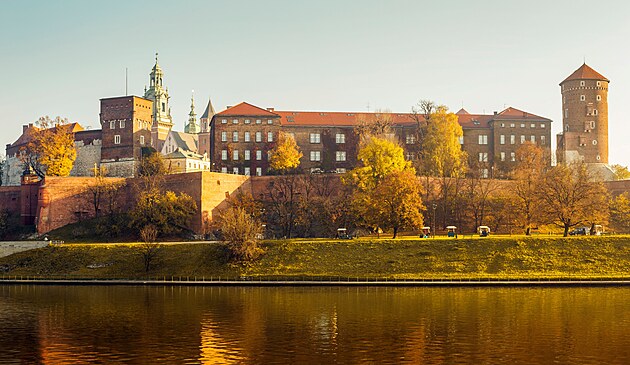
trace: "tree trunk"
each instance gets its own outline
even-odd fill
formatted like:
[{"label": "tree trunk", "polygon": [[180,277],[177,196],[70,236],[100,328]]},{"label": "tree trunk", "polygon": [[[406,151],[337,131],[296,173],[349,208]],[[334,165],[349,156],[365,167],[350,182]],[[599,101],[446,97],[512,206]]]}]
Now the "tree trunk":
[{"label": "tree trunk", "polygon": [[567,226],[565,223],[563,237],[567,237],[568,236],[569,228],[570,228],[568,224]]},{"label": "tree trunk", "polygon": [[393,239],[395,239],[397,237],[398,227],[394,226],[393,229],[394,234],[393,235]]}]

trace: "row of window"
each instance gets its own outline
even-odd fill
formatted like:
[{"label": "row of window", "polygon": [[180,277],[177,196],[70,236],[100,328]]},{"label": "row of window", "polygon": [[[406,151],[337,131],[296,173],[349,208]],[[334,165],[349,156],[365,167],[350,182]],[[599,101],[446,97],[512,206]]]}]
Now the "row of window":
[{"label": "row of window", "polygon": [[[500,135],[500,144],[502,145],[506,144],[506,135]],[[516,144],[516,137],[515,135],[511,135],[509,136],[510,140],[510,144]],[[545,146],[546,142],[546,136],[542,135],[540,137],[540,144]],[[527,139],[525,135],[521,135],[520,138],[520,142],[521,144],[525,143]],[[531,134],[530,139],[529,139],[531,143],[536,143],[536,136]],[[487,144],[487,138],[485,139],[485,143],[481,143],[481,137],[483,136],[479,136],[480,138],[480,143],[478,144]]]},{"label": "row of window", "polygon": [[[139,121],[139,127],[142,129],[149,129],[149,123],[145,121]],[[119,126],[119,129],[124,129],[126,125],[125,120],[119,120],[118,122]],[[110,121],[109,124],[110,124],[109,128],[112,129],[116,129],[116,124],[117,121]]]},{"label": "row of window", "polygon": [[[232,124],[239,124],[239,119],[233,119],[232,122]],[[255,122],[255,124],[261,124],[263,123],[261,119],[256,119]],[[245,119],[244,122],[244,124],[251,124],[251,120],[249,119]],[[274,120],[271,119],[267,120],[267,124],[271,125],[272,123],[273,125],[273,121]],[[222,119],[221,122],[223,124],[227,124],[228,122],[228,120],[226,119]]]},{"label": "row of window", "polygon": [[[251,175],[251,169],[248,167],[244,167],[243,172],[244,175],[249,176]],[[262,168],[258,166],[255,170],[256,176],[261,176],[262,174]],[[234,174],[239,174],[240,172],[239,168],[237,167],[233,167],[232,172]],[[221,170],[222,173],[228,173],[228,168],[226,167],[222,167]]]},{"label": "row of window", "polygon": [[[335,156],[335,161],[339,162],[343,162],[347,160],[347,156],[346,151],[336,151]],[[321,161],[321,151],[310,151],[310,161],[316,162]],[[251,150],[243,150],[243,160],[250,161],[252,157]],[[239,150],[232,150],[232,160],[237,162],[240,158],[240,154]],[[221,158],[224,162],[228,160],[228,150],[221,150]],[[257,161],[261,161],[263,155],[261,150],[255,150],[255,158]],[[267,159],[269,159],[269,152],[267,152]]]},{"label": "row of window", "polygon": [[[346,151],[336,151],[335,156],[335,161],[339,162],[343,162],[346,161],[347,157]],[[321,161],[321,151],[310,151],[310,161],[314,162],[318,162]]]},{"label": "row of window", "polygon": [[[310,133],[309,136],[309,142],[313,144],[317,144],[321,143],[321,134],[319,133]],[[338,144],[344,144],[345,142],[345,134],[341,133],[337,133],[335,136],[335,142]]]},{"label": "row of window", "polygon": [[[243,132],[244,142],[251,142],[251,135],[249,131]],[[221,131],[221,142],[228,142],[228,133],[225,131]],[[239,132],[235,130],[232,134],[232,142],[239,142]],[[262,132],[255,132],[255,142],[262,142]],[[273,136],[273,132],[267,132],[267,142],[273,142],[274,138]]]},{"label": "row of window", "polygon": [[[545,123],[538,123],[540,124],[534,123],[530,123],[530,128],[536,128],[537,124],[540,128],[546,128]],[[515,128],[516,127],[516,123],[509,123],[509,127],[511,128]],[[520,123],[520,128],[525,128],[527,123]],[[506,125],[506,123],[501,123],[500,125],[501,127],[505,127]]]},{"label": "row of window", "polygon": [[[584,87],[586,83],[584,82],[586,81],[580,81],[580,86],[583,87]],[[601,87],[601,83],[600,81],[596,81],[596,85],[597,87]],[[562,86],[562,90],[565,90],[565,86],[567,86],[563,84]]]},{"label": "row of window", "polygon": [[[114,144],[120,144],[121,142],[121,136],[119,135],[114,135]],[[141,145],[143,145],[145,144],[145,140],[144,136],[141,135],[139,138],[139,141]]]}]

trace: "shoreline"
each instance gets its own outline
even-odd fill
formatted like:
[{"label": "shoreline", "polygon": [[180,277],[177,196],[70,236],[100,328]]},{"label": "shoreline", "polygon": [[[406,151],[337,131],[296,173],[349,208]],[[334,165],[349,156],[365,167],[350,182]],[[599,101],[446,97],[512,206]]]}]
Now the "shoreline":
[{"label": "shoreline", "polygon": [[441,280],[379,280],[333,281],[311,280],[211,280],[139,280],[95,279],[0,279],[0,285],[40,285],[95,286],[199,286],[218,287],[222,286],[229,287],[391,287],[621,287],[630,286],[630,279],[563,279],[559,280],[551,279],[544,280],[524,279],[478,280],[445,279]]}]

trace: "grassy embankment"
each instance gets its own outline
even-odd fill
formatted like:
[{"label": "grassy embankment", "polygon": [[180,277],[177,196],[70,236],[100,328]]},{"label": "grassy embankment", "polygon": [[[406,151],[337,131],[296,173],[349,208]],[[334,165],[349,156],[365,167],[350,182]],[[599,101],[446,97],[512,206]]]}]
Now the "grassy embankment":
[{"label": "grassy embankment", "polygon": [[446,239],[362,239],[350,241],[320,240],[289,240],[264,242],[265,253],[258,261],[246,267],[228,264],[223,246],[212,243],[174,244],[165,245],[149,273],[144,271],[140,244],[66,244],[55,247],[48,247],[15,254],[0,259],[0,275],[60,278],[103,278],[107,279],[184,278],[236,278],[242,276],[253,278],[343,278],[434,279],[449,278],[472,279],[485,278],[508,279],[613,278],[630,277],[630,236],[602,237],[516,237],[515,236],[450,240]]},{"label": "grassy embankment", "polygon": [[145,273],[141,254],[141,246],[137,244],[66,244],[55,247],[48,247],[15,254],[0,259],[0,275],[60,278],[107,278],[132,279],[181,277],[185,278],[236,278],[243,275],[252,278],[345,278],[431,279],[450,278],[470,279],[487,278],[505,279],[616,278],[630,277],[630,236],[598,237],[536,237],[530,238],[515,236],[450,240],[446,239],[362,239],[350,241],[320,240],[298,240],[268,241],[264,243],[265,255],[249,266],[227,264],[225,251],[221,245],[212,243],[164,245],[159,257],[149,273]]}]

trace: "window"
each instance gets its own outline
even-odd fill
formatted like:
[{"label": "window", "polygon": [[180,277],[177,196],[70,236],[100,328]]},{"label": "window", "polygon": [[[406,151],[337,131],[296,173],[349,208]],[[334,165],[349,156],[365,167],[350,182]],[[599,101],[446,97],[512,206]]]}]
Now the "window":
[{"label": "window", "polygon": [[521,123],[520,127],[523,128],[525,127],[525,123]]},{"label": "window", "polygon": [[233,150],[233,160],[236,161],[239,159],[239,151],[237,150]]},{"label": "window", "polygon": [[531,135],[530,138],[530,142],[535,144],[536,142],[536,137],[533,135]]},{"label": "window", "polygon": [[115,121],[110,121],[110,129],[115,129]]},{"label": "window", "polygon": [[540,128],[545,128],[545,124],[543,123],[541,123],[540,126]]},{"label": "window", "polygon": [[121,142],[121,136],[119,135],[115,135],[114,138],[114,144],[120,144]]},{"label": "window", "polygon": [[535,123],[531,123],[530,126],[530,128],[535,128],[536,126],[536,124]]},{"label": "window", "polygon": [[232,123],[234,124],[238,124],[238,119],[233,119]]},{"label": "window", "polygon": [[479,152],[478,158],[479,156],[479,162],[488,162],[488,153],[486,152]]},{"label": "window", "polygon": [[165,104],[163,101],[161,104],[161,110],[164,114],[165,110]]},{"label": "window", "polygon": [[261,176],[262,174],[262,169],[261,167],[257,167],[256,170],[256,176]]},{"label": "window", "polygon": [[248,167],[244,167],[244,175],[246,176],[250,176],[250,168]]},{"label": "window", "polygon": [[255,142],[261,142],[262,140],[262,132],[256,132],[255,137]]},{"label": "window", "polygon": [[250,133],[251,132],[248,131],[244,132],[244,142],[250,142]]},{"label": "window", "polygon": [[310,143],[320,143],[320,134],[318,133],[310,133],[309,137]]},{"label": "window", "polygon": [[540,136],[540,143],[541,145],[545,145],[546,139],[546,137],[544,136]]},{"label": "window", "polygon": [[339,174],[344,173],[346,173],[346,168],[336,168],[335,172]]},{"label": "window", "polygon": [[233,133],[232,140],[234,142],[238,142],[239,140],[238,131],[234,131]]},{"label": "window", "polygon": [[600,87],[601,86],[601,82],[599,81],[597,81],[596,84],[597,87]]},{"label": "window", "polygon": [[227,119],[222,119],[221,122],[223,124],[227,124]]},{"label": "window", "polygon": [[505,159],[506,155],[505,152],[500,152],[500,161],[505,161]]},{"label": "window", "polygon": [[249,161],[251,157],[251,151],[249,150],[245,150],[244,153],[244,160]]},{"label": "window", "polygon": [[226,150],[222,150],[221,153],[221,159],[225,161],[226,160],[228,159],[228,151]]},{"label": "window", "polygon": [[525,135],[521,135],[520,138],[520,142],[522,145],[525,141]]},{"label": "window", "polygon": [[222,173],[227,173],[227,167],[222,167],[221,170]]},{"label": "window", "polygon": [[593,109],[593,115],[596,116],[598,115],[598,110],[597,109]]},{"label": "window", "polygon": [[270,125],[272,125],[273,124],[273,120],[270,119],[266,122]]},{"label": "window", "polygon": [[144,145],[145,141],[144,136],[140,136],[140,144],[143,145]]},{"label": "window", "polygon": [[580,81],[580,86],[585,86],[585,81]]},{"label": "window", "polygon": [[233,167],[233,174],[238,174],[239,172],[239,168],[237,167]]},{"label": "window", "polygon": [[489,170],[486,168],[482,169],[481,170],[481,178],[488,178],[489,176]]},{"label": "window", "polygon": [[515,126],[515,123],[511,123],[510,126],[512,128],[516,127]]},{"label": "window", "polygon": [[586,146],[586,138],[584,136],[580,136],[578,137],[579,141],[579,145],[582,146]]},{"label": "window", "polygon": [[500,144],[503,145],[505,144],[505,135],[500,135]]},{"label": "window", "polygon": [[344,144],[345,142],[345,134],[341,133],[337,133],[335,139],[337,144]]},{"label": "window", "polygon": [[589,121],[590,130],[591,129],[595,129],[595,125],[596,127],[595,121]]},{"label": "window", "polygon": [[486,135],[479,135],[478,137],[478,141],[480,145],[484,145],[488,144],[488,136]]},{"label": "window", "polygon": [[505,127],[505,124],[503,123],[500,124],[501,127]]},{"label": "window", "polygon": [[597,145],[597,141],[595,140],[593,140],[592,143],[593,145]]},{"label": "window", "polygon": [[273,132],[268,132],[267,135],[267,142],[273,142]]},{"label": "window", "polygon": [[405,144],[415,144],[415,135],[411,134],[406,134]]},{"label": "window", "polygon": [[251,120],[249,119],[245,119],[244,122],[246,124],[250,124],[251,122]]},{"label": "window", "polygon": [[321,160],[320,151],[311,151],[310,154],[310,161],[319,161]]},{"label": "window", "polygon": [[515,144],[515,135],[510,135],[510,144],[513,144],[511,145]]},{"label": "window", "polygon": [[510,161],[515,162],[516,160],[515,156],[515,152],[510,152]]},{"label": "window", "polygon": [[564,109],[564,118],[568,118],[568,109]]},{"label": "window", "polygon": [[221,134],[221,142],[227,142],[227,133],[226,131],[222,131]]},{"label": "window", "polygon": [[257,119],[256,122],[256,124],[260,124],[263,122],[259,119]]},{"label": "window", "polygon": [[256,160],[260,161],[261,159],[262,161],[262,152],[261,150],[257,150],[256,153]]},{"label": "window", "polygon": [[463,136],[459,136],[459,144],[462,145],[464,144],[464,138]]},{"label": "window", "polygon": [[580,101],[585,101],[585,95],[580,95]]},{"label": "window", "polygon": [[120,120],[119,124],[121,129],[125,128],[125,122],[124,120]]},{"label": "window", "polygon": [[336,151],[336,161],[346,161],[346,151]]},{"label": "window", "polygon": [[596,98],[597,101],[601,101],[601,95],[597,95]]}]

